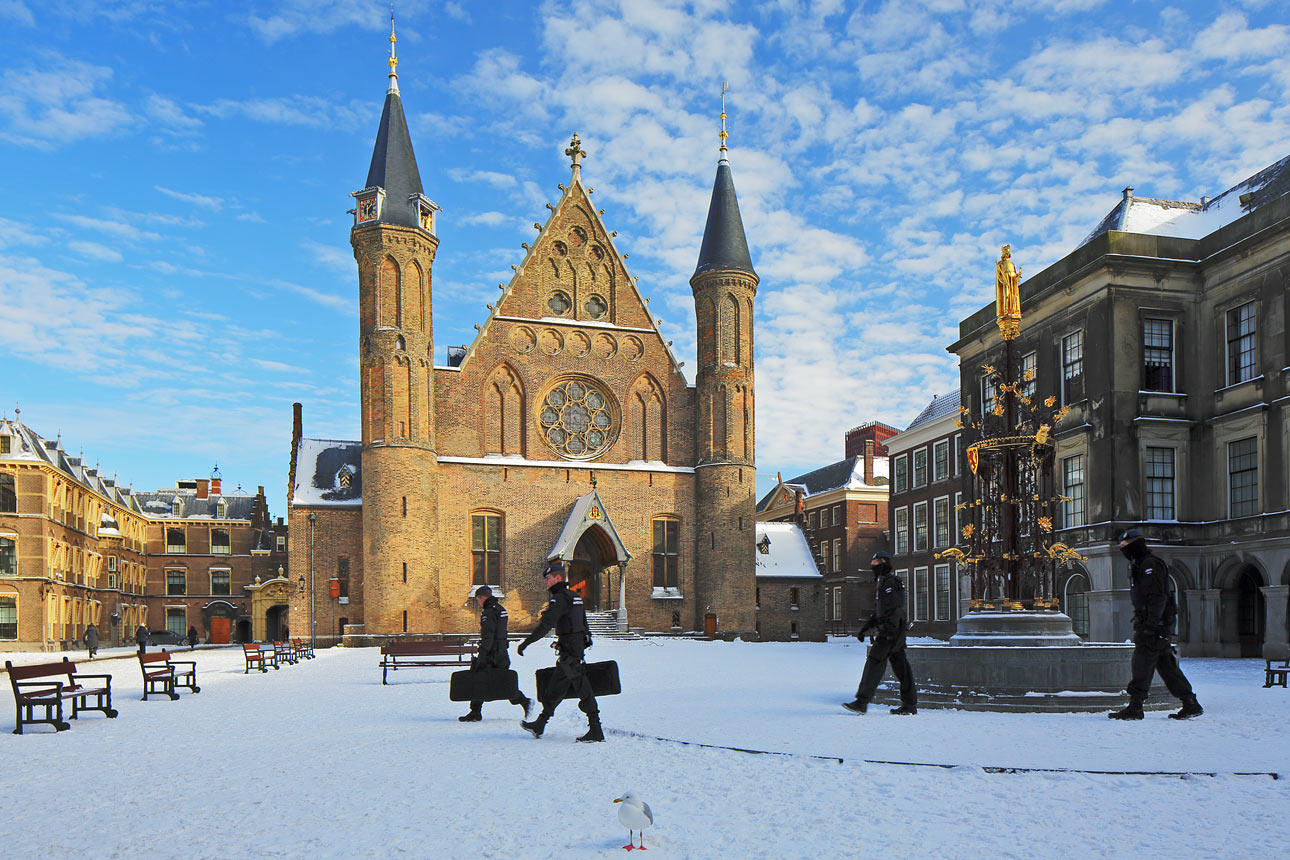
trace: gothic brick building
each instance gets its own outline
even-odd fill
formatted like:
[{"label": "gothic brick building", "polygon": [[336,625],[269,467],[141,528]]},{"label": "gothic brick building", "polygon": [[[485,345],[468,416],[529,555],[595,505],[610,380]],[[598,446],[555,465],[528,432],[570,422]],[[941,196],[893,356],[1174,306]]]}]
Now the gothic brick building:
[{"label": "gothic brick building", "polygon": [[358,268],[361,440],[339,441],[304,438],[299,407],[295,418],[289,481],[290,524],[299,530],[288,581],[304,581],[308,598],[296,601],[289,625],[296,634],[315,630],[318,643],[474,633],[479,624],[472,591],[485,583],[503,597],[516,631],[532,624],[546,599],[538,575],[549,559],[561,558],[591,610],[616,611],[619,624],[657,631],[702,629],[706,612],[716,613],[721,635],[755,634],[753,304],[758,280],[750,259],[723,140],[707,222],[691,286],[696,304],[698,352],[696,384],[689,386],[581,177],[583,152],[576,134],[565,152],[571,159],[571,178],[469,348],[450,350],[447,365],[434,365],[432,271],[438,248],[435,205],[423,192],[393,65],[367,181],[357,192],[351,240]]}]

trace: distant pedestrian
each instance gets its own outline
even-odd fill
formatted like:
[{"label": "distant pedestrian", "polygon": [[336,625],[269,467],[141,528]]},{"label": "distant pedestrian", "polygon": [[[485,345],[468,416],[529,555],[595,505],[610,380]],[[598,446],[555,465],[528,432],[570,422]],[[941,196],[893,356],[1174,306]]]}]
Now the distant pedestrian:
[{"label": "distant pedestrian", "polygon": [[1131,700],[1124,709],[1107,714],[1113,720],[1140,720],[1144,718],[1143,704],[1148,695],[1153,676],[1157,671],[1171,694],[1182,701],[1182,709],[1169,715],[1173,719],[1185,720],[1202,715],[1203,711],[1188,680],[1180,668],[1174,647],[1169,638],[1177,616],[1177,605],[1169,579],[1168,564],[1151,552],[1143,535],[1138,529],[1129,529],[1121,535],[1119,542],[1121,552],[1130,562],[1130,596],[1134,611],[1134,649],[1132,657],[1132,677],[1127,688]]},{"label": "distant pedestrian", "polygon": [[891,714],[908,715],[917,714],[917,701],[914,677],[906,655],[906,600],[903,582],[893,573],[889,554],[880,550],[871,558],[871,569],[876,579],[876,601],[875,612],[862,627],[857,636],[862,642],[866,633],[874,631],[855,700],[843,704],[846,709],[862,714],[866,712],[889,663],[900,685],[901,706],[891,710]]},{"label": "distant pedestrian", "polygon": [[138,646],[138,650],[140,654],[145,653],[147,644],[149,639],[149,633],[147,627],[141,624],[136,628],[135,635],[135,639]]},{"label": "distant pedestrian", "polygon": [[188,638],[190,649],[190,651],[194,649],[198,639],[198,632],[195,626],[190,626],[188,630]]},{"label": "distant pedestrian", "polygon": [[99,634],[95,625],[90,623],[87,627],[84,633],[84,640],[88,653],[88,658],[92,660],[95,656],[99,645]]},{"label": "distant pedestrian", "polygon": [[[475,600],[481,609],[480,624],[480,639],[476,656],[472,661],[471,672],[480,672],[490,669],[507,670],[510,666],[508,647],[508,613],[493,594],[490,586],[484,585],[475,591]],[[482,700],[472,700],[469,713],[458,718],[462,722],[473,722],[482,720]],[[510,700],[511,704],[521,706],[527,716],[532,701],[517,688]]]},{"label": "distant pedestrian", "polygon": [[521,656],[527,647],[553,629],[557,633],[556,648],[558,656],[549,689],[536,691],[543,708],[537,719],[531,722],[522,721],[521,726],[538,738],[542,736],[545,726],[568,690],[574,691],[580,700],[579,707],[588,717],[588,732],[576,739],[580,742],[599,742],[604,740],[598,709],[584,661],[584,652],[591,642],[583,600],[568,588],[562,563],[557,561],[548,565],[543,574],[543,581],[549,592],[550,598],[537,626],[516,650]]}]

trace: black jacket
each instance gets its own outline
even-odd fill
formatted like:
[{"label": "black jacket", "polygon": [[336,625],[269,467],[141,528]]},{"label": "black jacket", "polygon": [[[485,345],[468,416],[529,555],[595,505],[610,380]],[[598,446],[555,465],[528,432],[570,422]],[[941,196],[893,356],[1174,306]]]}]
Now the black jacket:
[{"label": "black jacket", "polygon": [[1130,562],[1130,596],[1134,611],[1134,628],[1136,632],[1153,636],[1168,636],[1176,618],[1177,610],[1170,583],[1167,564],[1156,555],[1149,553],[1141,558]]},{"label": "black jacket", "polygon": [[906,647],[906,637],[907,623],[905,590],[902,581],[891,571],[878,578],[876,586],[876,604],[874,613],[862,629],[862,633],[869,630],[876,630],[875,644],[882,644],[889,650],[898,650]]},{"label": "black jacket", "polygon": [[480,639],[477,653],[476,668],[492,668],[507,669],[510,664],[508,650],[508,615],[495,596],[489,596],[483,605],[480,617]]},{"label": "black jacket", "polygon": [[580,657],[591,642],[582,598],[568,589],[567,583],[562,581],[549,589],[550,598],[537,626],[523,642],[525,647],[541,638],[554,628],[557,636],[557,647],[562,655]]}]

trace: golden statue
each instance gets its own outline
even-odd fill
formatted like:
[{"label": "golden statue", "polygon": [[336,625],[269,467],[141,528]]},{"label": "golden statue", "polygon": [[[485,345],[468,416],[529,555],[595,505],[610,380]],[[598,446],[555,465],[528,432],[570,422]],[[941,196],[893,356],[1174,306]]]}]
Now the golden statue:
[{"label": "golden statue", "polygon": [[1021,270],[1016,268],[1011,259],[1010,244],[1001,247],[1001,257],[996,264],[996,305],[997,319],[1003,339],[1009,340],[1018,337],[1021,317],[1019,284],[1021,277]]}]

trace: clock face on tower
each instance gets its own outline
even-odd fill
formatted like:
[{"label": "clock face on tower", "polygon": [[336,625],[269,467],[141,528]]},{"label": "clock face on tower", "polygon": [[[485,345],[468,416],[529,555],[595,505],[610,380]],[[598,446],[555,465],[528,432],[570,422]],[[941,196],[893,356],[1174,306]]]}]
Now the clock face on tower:
[{"label": "clock face on tower", "polygon": [[373,220],[377,217],[377,202],[375,197],[359,200],[357,213],[358,221],[363,222]]}]

